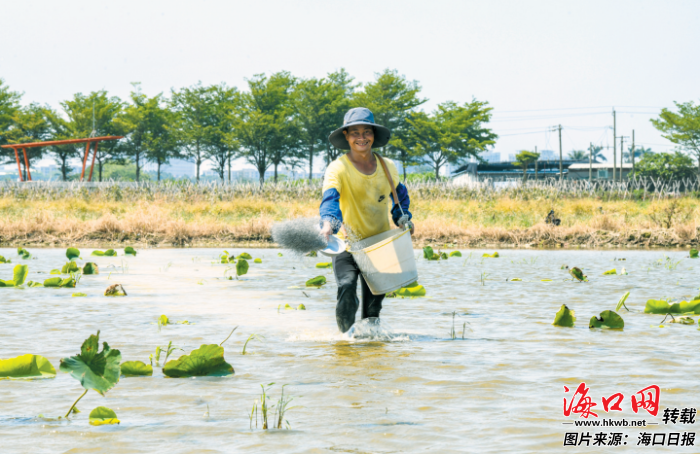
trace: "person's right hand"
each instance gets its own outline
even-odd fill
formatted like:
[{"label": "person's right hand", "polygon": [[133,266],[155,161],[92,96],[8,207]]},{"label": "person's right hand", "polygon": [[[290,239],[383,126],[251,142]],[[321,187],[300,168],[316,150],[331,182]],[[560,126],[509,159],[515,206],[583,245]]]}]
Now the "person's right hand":
[{"label": "person's right hand", "polygon": [[332,234],[332,230],[331,223],[328,221],[324,221],[324,223],[320,233],[325,239],[327,241],[328,241],[331,234]]}]

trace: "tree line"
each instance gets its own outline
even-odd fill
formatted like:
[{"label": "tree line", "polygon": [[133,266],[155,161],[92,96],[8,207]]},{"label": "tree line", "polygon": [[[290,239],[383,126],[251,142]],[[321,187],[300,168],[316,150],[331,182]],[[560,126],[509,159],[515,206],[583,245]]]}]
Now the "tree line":
[{"label": "tree line", "polygon": [[[123,140],[102,142],[96,159],[98,180],[102,181],[103,167],[109,163],[135,163],[137,182],[145,162],[155,163],[159,181],[162,167],[174,159],[186,159],[194,162],[196,179],[200,178],[201,165],[206,161],[210,162],[221,180],[231,179],[231,161],[241,158],[255,167],[263,184],[267,170],[273,169],[276,182],[280,165],[290,169],[306,169],[310,180],[320,158],[327,164],[342,154],[327,141],[328,134],[342,124],[345,112],[353,107],[367,107],[374,113],[376,122],[392,130],[391,142],[380,152],[402,163],[406,180],[406,167],[428,163],[437,178],[445,165],[459,163],[470,157],[476,158],[494,144],[497,136],[488,126],[492,109],[486,101],[444,102],[428,113],[418,109],[428,100],[420,96],[421,86],[392,69],[376,74],[374,82],[359,84],[342,68],[322,78],[297,78],[285,70],[270,75],[258,74],[247,80],[246,91],[223,83],[206,86],[201,83],[148,97],[136,82],[128,99],[111,96],[105,90],[75,94],[72,99],[60,102],[60,109],[36,103],[20,106],[22,94],[13,91],[0,78],[0,145],[116,135],[125,136]],[[59,167],[63,180],[68,180],[71,169],[70,162],[83,156],[85,145],[61,145],[30,149],[30,165],[46,156],[51,157]],[[14,151],[1,148],[0,157],[6,163],[14,162]]]}]

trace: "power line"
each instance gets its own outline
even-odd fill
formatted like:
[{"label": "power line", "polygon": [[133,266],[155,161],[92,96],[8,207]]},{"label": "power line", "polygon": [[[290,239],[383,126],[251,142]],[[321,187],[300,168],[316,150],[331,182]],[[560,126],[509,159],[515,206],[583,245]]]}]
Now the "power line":
[{"label": "power line", "polygon": [[[555,111],[566,110],[574,110],[597,109],[609,109],[614,106],[594,106],[592,107],[585,107],[563,108],[541,109],[520,110],[508,111],[493,112],[496,113],[509,113],[532,112]],[[618,106],[616,107],[629,108],[644,108],[661,109],[664,107],[652,106]]]}]

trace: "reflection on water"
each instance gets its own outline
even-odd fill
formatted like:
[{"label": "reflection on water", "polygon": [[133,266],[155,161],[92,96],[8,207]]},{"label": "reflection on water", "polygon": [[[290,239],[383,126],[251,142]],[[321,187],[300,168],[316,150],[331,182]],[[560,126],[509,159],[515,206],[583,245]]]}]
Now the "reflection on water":
[{"label": "reflection on water", "polygon": [[[585,381],[600,408],[600,397],[622,392],[626,398],[622,412],[599,417],[641,418],[630,409],[629,396],[652,383],[661,386],[661,408],[697,407],[696,375],[700,361],[695,348],[699,326],[658,325],[663,317],[641,313],[647,299],[671,298],[682,299],[697,295],[700,260],[683,259],[676,268],[666,267],[661,251],[502,251],[499,259],[481,259],[482,251],[463,251],[464,257],[435,262],[419,259],[419,281],[429,292],[425,299],[385,299],[380,328],[355,338],[337,332],[334,297],[336,292],[332,270],[313,267],[325,258],[278,257],[278,250],[247,250],[263,264],[251,263],[249,274],[229,281],[229,266],[218,263],[219,249],[160,249],[139,251],[138,257],[89,257],[103,270],[99,276],[83,276],[77,289],[0,289],[0,359],[27,353],[43,354],[58,368],[60,358],[76,354],[84,338],[100,329],[102,339],[122,352],[123,360],[143,360],[170,341],[188,352],[204,343],[221,343],[235,325],[240,327],[223,346],[236,376],[171,380],[156,366],[153,377],[125,378],[104,397],[90,391],[78,406],[82,412],[68,422],[49,419],[64,413],[81,392],[80,383],[62,372],[54,380],[0,381],[0,436],[2,453],[107,452],[113,453],[292,452],[556,452],[561,450],[565,431],[573,431],[562,416],[563,389]],[[260,392],[260,384],[274,383],[269,398],[276,400],[284,383],[296,407],[286,415],[293,431],[249,430],[250,411]],[[31,267],[28,279],[43,281],[49,271],[65,263],[65,250],[34,250],[37,260],[20,261],[14,249],[0,249],[0,254]],[[606,309],[613,309],[624,292],[630,291],[624,331],[588,330],[588,319]],[[100,404],[114,409],[123,423],[115,427],[91,427],[86,420],[90,410]],[[577,311],[575,328],[555,328],[550,323],[562,303]],[[572,283],[562,265],[583,267],[591,283]],[[115,283],[122,283],[130,296],[123,298],[103,298],[104,288]],[[322,289],[299,288],[307,279],[323,273],[330,283]],[[626,429],[630,443],[615,450],[634,452],[639,430]],[[159,315],[192,323],[157,328]],[[693,430],[664,424],[645,428],[648,432]],[[629,275],[603,276],[603,271],[624,266]],[[9,279],[14,264],[0,264],[0,278]],[[676,262],[688,253],[665,252]],[[249,342],[242,356],[243,345],[252,333],[260,337]],[[87,298],[70,298],[74,291],[86,292]],[[284,309],[287,304],[292,308],[304,303],[306,311]],[[586,448],[566,448],[566,452],[588,452]]]}]

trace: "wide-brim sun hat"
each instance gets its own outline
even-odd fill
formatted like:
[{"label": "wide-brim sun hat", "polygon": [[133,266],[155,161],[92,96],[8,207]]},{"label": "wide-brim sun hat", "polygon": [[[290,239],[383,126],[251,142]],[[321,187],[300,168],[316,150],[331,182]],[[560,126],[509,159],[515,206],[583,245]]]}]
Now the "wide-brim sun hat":
[{"label": "wide-brim sun hat", "polygon": [[374,127],[374,140],[372,148],[380,148],[388,144],[391,134],[389,129],[381,125],[375,123],[373,114],[369,109],[362,107],[350,109],[345,115],[344,118],[343,126],[332,132],[329,136],[330,143],[336,148],[344,150],[350,150],[350,146],[342,131],[354,125],[369,125]]}]

